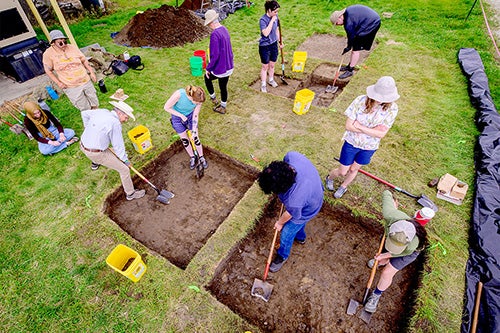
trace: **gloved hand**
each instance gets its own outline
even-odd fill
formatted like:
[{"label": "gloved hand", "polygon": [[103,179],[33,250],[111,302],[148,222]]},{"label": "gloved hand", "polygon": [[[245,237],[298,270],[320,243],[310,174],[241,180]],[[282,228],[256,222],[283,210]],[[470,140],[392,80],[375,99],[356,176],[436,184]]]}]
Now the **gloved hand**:
[{"label": "gloved hand", "polygon": [[343,55],[349,51],[350,51],[351,47],[348,47],[344,48],[344,49],[342,53],[342,55]]}]

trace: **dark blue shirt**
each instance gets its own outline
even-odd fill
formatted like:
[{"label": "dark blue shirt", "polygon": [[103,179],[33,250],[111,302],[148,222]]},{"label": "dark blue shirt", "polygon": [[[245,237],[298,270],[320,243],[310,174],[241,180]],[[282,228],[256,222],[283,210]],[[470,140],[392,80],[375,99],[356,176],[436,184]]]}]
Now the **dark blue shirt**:
[{"label": "dark blue shirt", "polygon": [[282,194],[277,194],[284,205],[286,209],[292,216],[291,222],[297,224],[304,224],[318,214],[322,206],[324,193],[322,181],[318,171],[312,163],[303,155],[295,151],[291,151],[286,154],[283,160],[295,169],[296,173],[296,177],[295,182],[289,190]]},{"label": "dark blue shirt", "polygon": [[366,6],[362,5],[353,5],[346,8],[344,15],[344,28],[347,34],[348,42],[349,45],[352,45],[352,39],[359,36],[363,36],[367,35],[379,26],[381,21],[380,16],[372,9]]}]

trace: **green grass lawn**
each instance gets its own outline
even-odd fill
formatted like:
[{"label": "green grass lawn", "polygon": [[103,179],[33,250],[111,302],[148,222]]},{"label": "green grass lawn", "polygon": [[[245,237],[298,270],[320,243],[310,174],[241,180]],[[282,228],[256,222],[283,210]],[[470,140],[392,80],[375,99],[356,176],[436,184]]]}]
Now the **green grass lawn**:
[{"label": "green grass lawn", "polygon": [[[421,287],[415,291],[418,306],[412,318],[410,332],[458,332],[461,322],[465,264],[468,257],[468,236],[474,187],[473,149],[478,133],[474,121],[475,110],[469,102],[466,79],[457,64],[457,51],[463,47],[476,48],[483,59],[494,101],[500,101],[500,72],[478,5],[468,21],[463,21],[474,0],[360,1],[380,12],[394,12],[393,18],[383,20],[377,38],[378,46],[338,99],[328,108],[313,107],[304,117],[292,114],[292,100],[258,93],[247,86],[259,76],[260,66],[257,43],[259,38],[258,19],[263,13],[263,1],[255,1],[256,5],[238,11],[222,22],[231,32],[236,68],[229,82],[229,114],[222,116],[211,111],[207,102],[201,114],[200,133],[203,143],[246,163],[262,167],[248,158],[251,152],[264,163],[281,158],[288,150],[297,150],[307,155],[317,166],[322,176],[335,165],[333,157],[338,155],[345,121],[343,110],[383,74],[395,77],[401,97],[399,115],[367,170],[413,193],[423,193],[434,199],[441,209],[428,227],[431,245]],[[0,332],[233,332],[256,331],[202,288],[231,247],[249,231],[267,200],[255,184],[184,271],[147,249],[123,232],[102,210],[103,201],[120,183],[118,173],[103,168],[91,173],[89,160],[74,146],[52,157],[40,156],[36,144],[0,126],[0,230],[0,284],[2,288],[0,307]],[[155,149],[141,156],[134,152],[131,142],[125,138],[131,162],[138,168],[152,160],[176,139],[163,105],[173,91],[189,84],[204,85],[202,79],[190,76],[188,59],[194,50],[208,48],[208,39],[170,49],[128,48],[129,54],[140,54],[145,64],[144,71],[132,71],[106,82],[109,92],[123,87],[136,111],[137,122],[124,125],[124,132],[141,123],[150,129]],[[342,28],[333,29],[329,21],[329,13],[352,3],[346,1],[282,0],[280,13],[288,61],[294,49],[314,33],[344,33]],[[157,7],[164,3],[175,5],[175,1],[115,0],[112,14],[96,19],[85,19],[70,25],[80,47],[97,42],[115,55],[127,49],[112,43],[109,33],[118,31],[140,10]],[[147,255],[148,272],[136,285],[108,267],[104,260],[118,242],[128,245]],[[361,216],[380,216],[382,186],[359,175],[341,202]],[[435,190],[425,186],[430,179],[448,172],[470,185],[464,205],[456,206],[435,198]],[[63,124],[81,134],[82,124],[79,112],[64,98],[48,102]],[[418,208],[413,200],[397,194],[408,213]],[[107,96],[99,93],[102,107],[107,107]],[[336,203],[327,193],[329,203]]]}]

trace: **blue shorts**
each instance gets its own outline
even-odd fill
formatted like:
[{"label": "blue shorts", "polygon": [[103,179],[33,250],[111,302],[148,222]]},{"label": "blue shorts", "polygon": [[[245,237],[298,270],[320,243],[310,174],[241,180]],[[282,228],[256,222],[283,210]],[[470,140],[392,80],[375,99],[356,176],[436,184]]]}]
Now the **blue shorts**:
[{"label": "blue shorts", "polygon": [[355,147],[346,141],[345,140],[342,147],[339,161],[342,165],[347,166],[352,165],[354,161],[360,165],[368,165],[370,162],[372,157],[377,150],[365,150]]},{"label": "blue shorts", "polygon": [[186,122],[182,122],[181,118],[177,116],[173,115],[172,114],[171,121],[170,119],[173,128],[176,132],[177,133],[182,133],[188,130],[192,130],[192,119],[194,111],[187,116],[187,120]]},{"label": "blue shorts", "polygon": [[267,64],[271,61],[272,62],[276,62],[278,57],[278,42],[275,42],[275,43],[268,45],[263,46],[259,46],[259,52],[262,65],[263,64]]},{"label": "blue shorts", "polygon": [[420,253],[419,251],[415,251],[411,254],[406,256],[390,258],[390,262],[392,266],[396,269],[400,271],[401,270],[408,265],[415,261],[418,256]]}]

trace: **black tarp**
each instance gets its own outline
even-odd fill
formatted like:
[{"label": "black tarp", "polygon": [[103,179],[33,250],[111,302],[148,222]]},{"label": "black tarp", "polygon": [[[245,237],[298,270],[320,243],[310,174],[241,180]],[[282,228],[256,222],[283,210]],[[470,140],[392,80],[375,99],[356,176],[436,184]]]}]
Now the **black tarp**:
[{"label": "black tarp", "polygon": [[475,165],[476,169],[475,188],[469,243],[469,257],[466,268],[466,288],[462,321],[461,332],[471,332],[472,321],[478,283],[480,281],[484,284],[480,300],[478,325],[476,333],[500,332],[500,116],[495,107],[489,90],[488,81],[481,58],[475,49],[464,48],[459,50],[458,55],[459,64],[469,81],[469,94],[472,103],[477,110],[476,117],[476,124],[480,132],[475,151]]}]

